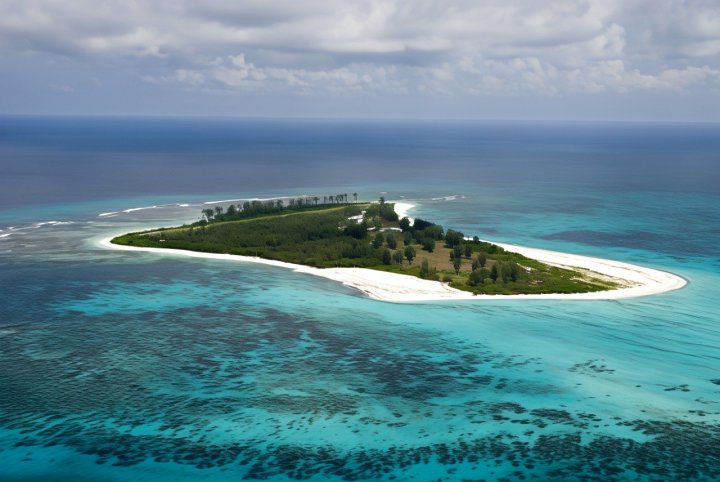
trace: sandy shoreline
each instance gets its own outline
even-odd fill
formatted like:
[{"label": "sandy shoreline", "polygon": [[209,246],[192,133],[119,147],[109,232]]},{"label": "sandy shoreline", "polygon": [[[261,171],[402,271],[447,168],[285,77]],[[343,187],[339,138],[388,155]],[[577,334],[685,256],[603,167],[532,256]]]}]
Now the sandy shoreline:
[{"label": "sandy shoreline", "polygon": [[[561,294],[495,295],[477,295],[452,288],[441,282],[420,279],[412,276],[361,268],[317,268],[261,258],[226,254],[206,253],[178,249],[133,247],[112,244],[110,237],[98,241],[101,246],[108,249],[128,251],[142,251],[163,254],[240,262],[249,262],[284,268],[333,280],[361,291],[371,298],[378,300],[403,303],[454,300],[560,299],[575,300],[610,300],[652,295],[679,289],[687,284],[687,280],[671,273],[621,262],[566,253],[492,242],[505,249],[548,264],[566,268],[589,270],[626,287],[613,290],[589,293]],[[409,203],[395,202],[395,210],[400,218],[408,216],[408,211],[415,206]]]},{"label": "sandy shoreline", "polygon": [[657,294],[682,288],[687,283],[683,278],[666,272],[615,261],[498,243],[502,247],[549,264],[566,267],[576,267],[594,271],[633,286],[609,291],[570,294],[510,295],[475,295],[471,293],[454,289],[440,282],[420,279],[411,276],[360,268],[329,268],[323,269],[255,257],[189,251],[164,248],[148,248],[124,246],[112,244],[111,237],[100,240],[99,245],[108,249],[128,251],[140,251],[171,255],[241,262],[249,262],[290,269],[296,272],[319,276],[333,280],[361,291],[371,298],[391,302],[422,302],[452,300],[560,299],[575,300],[601,300],[620,299]]},{"label": "sandy shoreline", "polygon": [[614,290],[588,293],[532,295],[515,295],[524,298],[561,299],[620,299],[658,294],[679,289],[685,286],[687,282],[684,278],[668,272],[617,261],[553,251],[488,241],[505,249],[542,262],[547,264],[570,269],[588,270],[598,274],[603,275],[617,283],[628,286]]}]

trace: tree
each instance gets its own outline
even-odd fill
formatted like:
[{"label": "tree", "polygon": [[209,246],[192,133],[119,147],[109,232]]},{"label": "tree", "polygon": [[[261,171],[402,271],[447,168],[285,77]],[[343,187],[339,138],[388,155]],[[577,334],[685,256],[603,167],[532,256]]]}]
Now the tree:
[{"label": "tree", "polygon": [[404,260],[404,256],[402,251],[398,250],[393,253],[393,261],[398,264],[402,264],[403,260]]},{"label": "tree", "polygon": [[217,206],[214,208],[216,215],[217,216],[222,215],[223,211],[223,207],[219,206]]},{"label": "tree", "polygon": [[406,245],[404,251],[405,258],[407,259],[409,264],[412,265],[413,259],[415,258],[416,254],[415,249],[410,245]]},{"label": "tree", "polygon": [[413,224],[413,230],[418,231],[423,230],[431,226],[434,226],[435,224],[431,222],[418,218],[416,218]]},{"label": "tree", "polygon": [[385,202],[385,198],[381,196],[379,200],[379,201],[382,206]]},{"label": "tree", "polygon": [[355,203],[356,201],[357,203],[357,198],[358,194],[357,193],[353,193]]},{"label": "tree", "polygon": [[358,224],[354,222],[345,226],[344,230],[344,234],[352,237],[356,239],[362,239],[366,237],[368,233],[367,230],[367,224],[364,220]]},{"label": "tree", "polygon": [[204,209],[202,212],[206,219],[208,221],[212,220],[213,217],[215,213],[213,209],[209,208],[208,209]]},{"label": "tree", "polygon": [[403,240],[405,245],[409,245],[413,243],[413,237],[411,232],[408,231],[404,233],[404,238]]},{"label": "tree", "polygon": [[427,278],[430,272],[429,265],[427,259],[423,259],[420,270],[419,275],[422,278]]},{"label": "tree", "polygon": [[431,225],[433,226],[426,227],[423,231],[427,237],[432,237],[436,240],[440,240],[444,239],[444,235],[442,226],[438,225]]},{"label": "tree", "polygon": [[386,220],[393,222],[398,221],[398,216],[394,209],[393,204],[381,204],[379,207],[379,216]]},{"label": "tree", "polygon": [[383,264],[387,265],[391,265],[392,258],[390,250],[386,248],[383,252],[382,255],[382,260]]},{"label": "tree", "polygon": [[403,217],[399,222],[399,226],[402,230],[404,232],[409,232],[411,228],[409,219],[407,217]]},{"label": "tree", "polygon": [[517,281],[519,272],[519,266],[515,262],[511,262],[506,266],[504,267],[503,272],[503,277],[506,282],[506,271],[507,273],[507,278],[513,282]]},{"label": "tree", "polygon": [[500,266],[500,272],[503,284],[504,283],[506,283],[511,280],[511,268],[509,264],[503,264],[501,265]]},{"label": "tree", "polygon": [[449,228],[445,236],[445,242],[446,246],[452,248],[459,245],[464,239],[464,233],[450,229]]},{"label": "tree", "polygon": [[388,233],[386,237],[386,241],[389,248],[393,250],[397,248],[397,241],[395,237],[392,233]]},{"label": "tree", "polygon": [[464,253],[465,257],[470,258],[472,257],[472,245],[469,243],[465,243],[464,246]]},{"label": "tree", "polygon": [[456,245],[453,249],[453,259],[460,259],[462,256],[462,249],[460,245]]},{"label": "tree", "polygon": [[425,238],[422,243],[423,245],[423,249],[429,252],[433,252],[435,247],[436,241],[432,238]]},{"label": "tree", "polygon": [[384,240],[384,237],[382,233],[378,232],[375,237],[372,243],[372,247],[376,249],[380,248],[383,244]]},{"label": "tree", "polygon": [[487,259],[485,254],[483,253],[479,253],[477,259],[478,263],[481,268],[484,268],[486,264]]},{"label": "tree", "polygon": [[495,284],[498,278],[499,274],[498,270],[497,265],[493,265],[490,273],[490,277],[493,281]]},{"label": "tree", "polygon": [[317,206],[319,199],[319,197],[315,196],[312,198],[314,202],[315,207],[316,206]]},{"label": "tree", "polygon": [[455,270],[457,275],[459,273],[462,261],[462,258],[458,256],[456,256],[453,260],[453,267]]},{"label": "tree", "polygon": [[470,274],[468,278],[468,284],[471,286],[476,286],[480,284],[483,284],[484,280],[486,274],[484,269],[474,269]]}]

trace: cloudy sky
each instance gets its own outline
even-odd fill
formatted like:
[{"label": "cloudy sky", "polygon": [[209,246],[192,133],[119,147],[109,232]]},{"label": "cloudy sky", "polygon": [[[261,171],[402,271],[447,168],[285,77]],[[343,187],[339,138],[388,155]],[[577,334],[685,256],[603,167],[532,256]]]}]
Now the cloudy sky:
[{"label": "cloudy sky", "polygon": [[720,1],[716,0],[278,0],[106,0],[1,0],[0,5],[0,113],[205,115],[320,117],[655,120],[720,121]]}]

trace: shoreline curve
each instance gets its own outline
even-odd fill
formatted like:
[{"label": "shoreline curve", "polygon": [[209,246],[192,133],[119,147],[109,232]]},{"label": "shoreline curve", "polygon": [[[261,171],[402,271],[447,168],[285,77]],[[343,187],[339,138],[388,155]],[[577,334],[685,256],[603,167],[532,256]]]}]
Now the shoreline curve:
[{"label": "shoreline curve", "polygon": [[545,263],[561,267],[587,269],[629,286],[617,289],[590,293],[552,294],[481,295],[455,289],[439,281],[425,280],[406,275],[363,268],[318,268],[262,258],[227,254],[209,253],[167,248],[135,247],[111,244],[112,237],[100,239],[99,244],[102,248],[124,251],[136,251],[239,262],[249,262],[288,269],[333,280],[362,292],[370,298],[381,301],[400,303],[473,300],[515,300],[519,299],[558,300],[614,300],[659,294],[679,289],[687,285],[687,280],[672,273],[621,262],[547,250],[492,242],[499,246]]}]

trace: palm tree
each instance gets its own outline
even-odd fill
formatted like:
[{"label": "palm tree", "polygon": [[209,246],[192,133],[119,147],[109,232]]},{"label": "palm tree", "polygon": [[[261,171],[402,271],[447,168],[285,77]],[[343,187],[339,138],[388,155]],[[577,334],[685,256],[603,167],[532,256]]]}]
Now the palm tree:
[{"label": "palm tree", "polygon": [[316,207],[319,200],[319,197],[317,196],[314,196],[313,198],[314,204]]},{"label": "palm tree", "polygon": [[357,195],[358,197],[357,193],[353,193],[354,198],[354,202],[357,202]]}]

